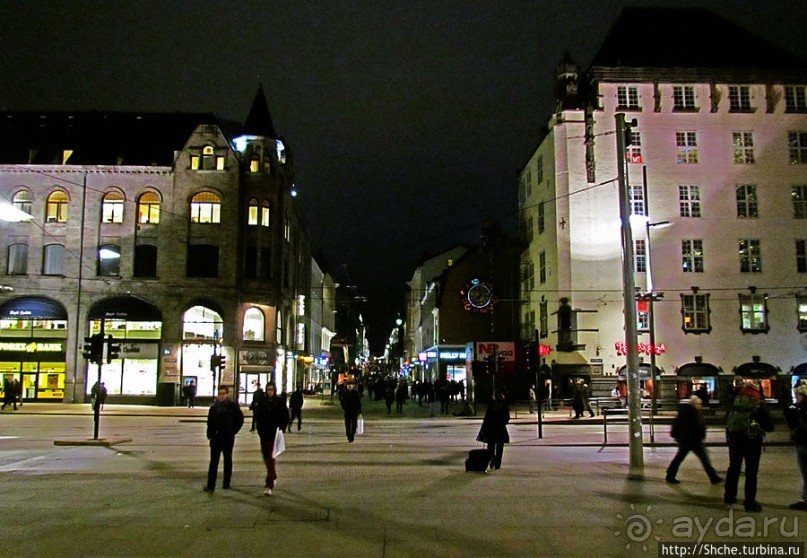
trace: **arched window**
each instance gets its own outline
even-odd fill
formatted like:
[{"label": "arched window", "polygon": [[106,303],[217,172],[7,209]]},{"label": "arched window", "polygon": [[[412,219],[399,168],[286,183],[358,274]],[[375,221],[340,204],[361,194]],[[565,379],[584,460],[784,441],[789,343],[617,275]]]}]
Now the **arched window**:
[{"label": "arched window", "polygon": [[258,202],[256,198],[251,198],[248,203],[248,225],[258,225]]},{"label": "arched window", "polygon": [[261,226],[266,227],[270,227],[270,206],[268,201],[264,200],[261,205]]},{"label": "arched window", "polygon": [[67,222],[69,198],[67,194],[63,191],[58,190],[53,192],[48,196],[46,204],[46,222],[58,222],[62,223]]},{"label": "arched window", "polygon": [[245,313],[244,317],[243,334],[243,340],[248,341],[264,341],[265,319],[263,312],[259,309],[254,307],[248,309]]},{"label": "arched window", "polygon": [[32,212],[32,198],[30,192],[26,190],[21,190],[15,194],[12,199],[12,205],[17,209],[26,213],[31,216]]},{"label": "arched window", "polygon": [[223,338],[223,321],[220,315],[213,310],[204,306],[194,306],[186,311],[183,316],[183,339],[188,340],[219,340]]},{"label": "arched window", "polygon": [[7,275],[23,275],[27,274],[28,250],[28,244],[17,243],[9,245],[8,252]]},{"label": "arched window", "polygon": [[208,224],[213,223],[220,223],[221,198],[216,194],[212,192],[200,192],[193,196],[191,203],[191,222],[196,223]]},{"label": "arched window", "polygon": [[98,276],[120,276],[120,262],[121,256],[120,247],[116,245],[108,244],[99,247],[98,254]]},{"label": "arched window", "polygon": [[158,194],[154,192],[146,192],[140,196],[138,203],[138,222],[143,224],[148,223],[155,224],[159,223],[160,217],[160,210],[161,200]]},{"label": "arched window", "polygon": [[64,275],[63,269],[65,248],[60,244],[50,244],[43,247],[43,260],[42,275]]},{"label": "arched window", "polygon": [[124,215],[125,199],[124,195],[118,191],[112,191],[105,194],[102,201],[102,223],[122,223]]}]

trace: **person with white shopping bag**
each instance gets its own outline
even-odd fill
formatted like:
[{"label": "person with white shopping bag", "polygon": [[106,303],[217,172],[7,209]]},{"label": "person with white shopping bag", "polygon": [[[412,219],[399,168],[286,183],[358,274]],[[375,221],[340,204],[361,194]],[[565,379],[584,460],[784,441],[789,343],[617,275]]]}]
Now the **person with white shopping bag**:
[{"label": "person with white shopping bag", "polygon": [[289,413],[284,399],[277,394],[276,386],[272,381],[266,384],[266,396],[262,398],[255,410],[257,422],[257,428],[260,439],[261,451],[267,470],[264,493],[268,496],[272,495],[277,478],[276,469],[276,458],[285,448],[283,433],[289,422]]},{"label": "person with white shopping bag", "polygon": [[355,388],[354,382],[348,382],[341,396],[340,402],[344,412],[346,435],[349,442],[353,442],[358,429],[358,419],[361,414],[361,394]]}]

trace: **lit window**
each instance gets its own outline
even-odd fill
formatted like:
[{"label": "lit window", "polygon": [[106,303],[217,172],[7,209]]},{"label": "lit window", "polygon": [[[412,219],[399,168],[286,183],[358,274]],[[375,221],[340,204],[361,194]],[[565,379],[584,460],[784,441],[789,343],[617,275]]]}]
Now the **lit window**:
[{"label": "lit window", "polygon": [[283,337],[282,332],[283,334],[282,323],[282,312],[278,309],[276,313],[276,344],[283,344]]},{"label": "lit window", "polygon": [[677,160],[678,164],[694,164],[698,163],[698,155],[697,136],[696,132],[690,131],[685,131],[681,132],[676,132]]},{"label": "lit window", "polygon": [[31,216],[32,210],[32,200],[30,192],[26,190],[22,190],[13,195],[12,201],[12,205],[17,209]]},{"label": "lit window", "polygon": [[674,102],[673,111],[692,111],[696,109],[695,102],[694,86],[673,86],[673,100]]},{"label": "lit window", "polygon": [[647,273],[647,262],[646,241],[642,239],[636,239],[634,242],[634,256],[635,272],[640,273]]},{"label": "lit window", "polygon": [[788,132],[788,136],[789,156],[791,164],[807,164],[807,132]]},{"label": "lit window", "polygon": [[698,333],[709,332],[711,329],[710,325],[709,294],[681,294],[682,306],[682,317],[683,321],[682,326],[685,333]]},{"label": "lit window", "polygon": [[216,153],[216,149],[212,146],[206,146],[201,150],[201,154],[197,153],[191,153],[191,170],[225,170],[225,159],[223,155]]},{"label": "lit window", "polygon": [[140,196],[138,203],[138,222],[142,224],[148,223],[155,224],[159,223],[160,219],[160,213],[161,201],[159,195],[153,192],[147,192]]},{"label": "lit window", "polygon": [[761,248],[760,241],[756,239],[741,239],[739,245],[740,271],[744,273],[757,273],[762,272],[761,255]]},{"label": "lit window", "polygon": [[65,248],[60,244],[50,244],[43,247],[43,260],[42,275],[63,275],[63,268]]},{"label": "lit window", "polygon": [[758,212],[758,199],[755,185],[737,185],[736,190],[737,216],[741,218],[755,218],[759,217]]},{"label": "lit window", "polygon": [[105,194],[102,201],[102,223],[123,223],[125,200],[124,195],[116,190]]},{"label": "lit window", "polygon": [[268,201],[264,200],[261,205],[261,227],[270,227],[270,207]]},{"label": "lit window", "polygon": [[807,242],[803,239],[799,239],[795,240],[797,272],[800,273],[807,273]]},{"label": "lit window", "polygon": [[639,109],[638,90],[636,86],[617,86],[617,99],[618,109]]},{"label": "lit window", "polygon": [[807,112],[807,94],[806,96],[807,87],[800,85],[799,86],[792,85],[788,86],[785,86],[785,94],[786,112],[796,112],[800,113]]},{"label": "lit window", "polygon": [[807,185],[792,186],[791,196],[793,205],[794,218],[799,219],[807,219]]},{"label": "lit window", "polygon": [[701,202],[699,185],[679,185],[679,211],[681,217],[690,217],[697,218],[701,217]]},{"label": "lit window", "polygon": [[258,225],[258,203],[257,199],[253,198],[249,200],[248,207],[248,225]]},{"label": "lit window", "polygon": [[58,222],[62,223],[67,222],[69,198],[65,192],[61,191],[55,191],[48,196],[46,204],[46,222]]},{"label": "lit window", "polygon": [[260,161],[259,157],[255,156],[253,156],[250,160],[250,172],[252,173],[256,173],[260,171]]},{"label": "lit window", "polygon": [[752,164],[755,162],[754,155],[753,132],[733,132],[734,160],[735,164]]},{"label": "lit window", "polygon": [[212,192],[201,192],[193,196],[191,203],[191,222],[203,224],[220,223],[221,199],[218,195]]},{"label": "lit window", "polygon": [[102,245],[98,251],[98,276],[116,276],[120,275],[120,264],[121,256],[120,247],[115,245]]},{"label": "lit window", "polygon": [[682,240],[682,268],[683,272],[691,272],[700,273],[704,272],[703,240],[699,239],[694,239],[692,240]]},{"label": "lit window", "polygon": [[265,318],[263,312],[257,308],[249,308],[245,313],[244,317],[243,332],[243,340],[248,341],[264,341]]},{"label": "lit window", "polygon": [[23,275],[27,274],[28,253],[28,245],[26,244],[19,243],[9,245],[8,250],[7,275]]},{"label": "lit window", "polygon": [[797,294],[796,297],[797,306],[798,322],[798,329],[801,333],[807,331],[807,295],[801,294]]},{"label": "lit window", "polygon": [[646,201],[644,191],[644,187],[640,185],[641,186],[631,186],[629,189],[630,196],[631,214],[633,215],[644,216],[648,215],[647,210]]},{"label": "lit window", "polygon": [[730,112],[751,112],[750,93],[750,88],[747,86],[729,86],[729,94]]},{"label": "lit window", "polygon": [[767,318],[767,297],[760,294],[755,294],[745,295],[739,294],[741,319],[742,323],[741,328],[743,332],[761,332],[768,331]]},{"label": "lit window", "polygon": [[288,242],[290,242],[291,236],[291,231],[290,222],[288,216],[285,217],[284,226],[284,239]]}]

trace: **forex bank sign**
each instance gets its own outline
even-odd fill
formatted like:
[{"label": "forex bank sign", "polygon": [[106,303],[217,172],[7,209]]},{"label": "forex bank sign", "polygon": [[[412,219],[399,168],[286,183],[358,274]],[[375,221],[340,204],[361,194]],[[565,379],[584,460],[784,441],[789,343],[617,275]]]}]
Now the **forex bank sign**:
[{"label": "forex bank sign", "polygon": [[32,342],[28,343],[24,342],[2,342],[0,345],[0,351],[5,352],[26,352],[30,353],[41,352],[62,352],[64,349],[63,344],[59,342],[51,343],[42,343]]},{"label": "forex bank sign", "polygon": [[485,361],[486,357],[500,358],[502,361],[507,362],[515,361],[515,342],[476,342],[476,361]]}]

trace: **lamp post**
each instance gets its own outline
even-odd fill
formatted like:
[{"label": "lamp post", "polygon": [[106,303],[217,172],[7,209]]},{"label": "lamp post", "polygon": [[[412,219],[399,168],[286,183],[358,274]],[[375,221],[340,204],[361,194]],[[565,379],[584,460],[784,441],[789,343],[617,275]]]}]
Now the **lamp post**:
[{"label": "lamp post", "polygon": [[[655,321],[654,302],[663,299],[664,292],[655,292],[653,288],[653,282],[651,260],[651,246],[650,231],[654,228],[665,228],[671,225],[670,221],[650,222],[649,219],[646,223],[646,247],[647,265],[646,278],[647,292],[643,295],[648,304],[649,333],[651,349],[650,353],[651,375],[653,382],[653,387],[651,395],[651,418],[657,414],[658,404],[658,382],[660,378],[656,373],[655,326]],[[654,437],[651,428],[651,443]]]}]

